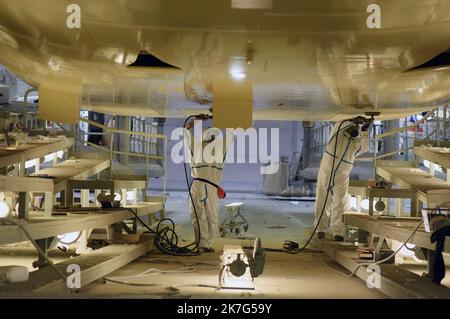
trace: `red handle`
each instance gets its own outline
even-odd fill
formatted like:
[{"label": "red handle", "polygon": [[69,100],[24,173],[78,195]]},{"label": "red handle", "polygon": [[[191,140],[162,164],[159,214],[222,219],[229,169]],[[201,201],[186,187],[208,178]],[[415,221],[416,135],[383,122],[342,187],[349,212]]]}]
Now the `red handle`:
[{"label": "red handle", "polygon": [[220,187],[218,187],[217,190],[219,199],[224,199],[226,196],[226,192]]}]

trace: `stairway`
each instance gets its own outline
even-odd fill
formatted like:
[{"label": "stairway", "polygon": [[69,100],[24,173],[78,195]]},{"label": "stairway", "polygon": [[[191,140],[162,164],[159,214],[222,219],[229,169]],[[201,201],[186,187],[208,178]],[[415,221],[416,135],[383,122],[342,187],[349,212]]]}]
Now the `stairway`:
[{"label": "stairway", "polygon": [[[416,195],[412,203],[415,208],[411,210],[415,215],[419,214],[422,208],[432,208],[446,206],[450,200],[450,142],[446,141],[447,133],[447,106],[444,106],[442,111],[439,107],[426,115],[417,123],[411,126],[403,128],[391,133],[389,132],[375,136],[375,143],[379,138],[383,138],[397,134],[406,134],[414,131],[414,139],[411,146],[407,145],[397,152],[407,155],[413,156],[413,161],[403,160],[382,160],[387,156],[375,154],[374,166],[375,178],[384,180],[399,188],[413,190]],[[426,126],[426,132],[432,130],[431,134],[426,134],[423,140],[418,139],[417,129],[419,125]],[[434,126],[434,130],[428,128],[427,121],[431,121]],[[435,140],[429,138],[434,136]]]}]

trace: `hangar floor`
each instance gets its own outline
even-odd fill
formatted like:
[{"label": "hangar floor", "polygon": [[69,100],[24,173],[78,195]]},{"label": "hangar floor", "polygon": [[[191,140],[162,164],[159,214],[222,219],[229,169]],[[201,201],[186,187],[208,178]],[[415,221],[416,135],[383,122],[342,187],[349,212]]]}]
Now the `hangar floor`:
[{"label": "hangar floor", "polygon": [[[217,290],[219,268],[210,266],[219,264],[220,251],[225,244],[239,243],[246,246],[251,244],[251,240],[238,240],[232,234],[224,238],[218,237],[214,245],[217,252],[196,257],[187,257],[183,258],[151,253],[129,264],[108,276],[108,278],[119,279],[132,285],[121,285],[99,280],[82,289],[77,297],[104,298],[156,298],[160,297],[177,298],[187,298],[191,297],[208,298],[246,297],[251,298],[388,298],[377,289],[368,289],[363,281],[358,278],[349,278],[342,276],[338,271],[346,271],[322,253],[303,253],[296,255],[273,252],[266,253],[266,265],[263,275],[255,280],[256,291]],[[264,247],[281,248],[284,240],[300,241],[305,239],[313,222],[314,201],[302,201],[282,200],[263,198],[256,195],[231,195],[225,200],[221,201],[221,218],[226,213],[224,205],[236,201],[244,202],[243,214],[248,218],[250,226],[248,233],[260,236]],[[183,193],[171,193],[166,206],[166,215],[177,223],[177,232],[185,243],[192,241],[193,234],[189,214],[186,209],[187,195]],[[14,255],[9,254],[10,249],[0,248],[1,264],[22,264],[30,266],[35,257],[32,248],[23,247],[18,251],[16,245]],[[150,275],[138,279],[125,277],[136,275],[151,268],[162,270],[180,269],[179,260],[190,263],[195,262],[207,263],[207,269],[200,269],[191,273],[171,273]],[[406,265],[410,270],[420,274],[425,271],[425,266]],[[67,258],[63,253],[54,250],[52,256],[55,261]],[[448,275],[444,284],[449,286]]]},{"label": "hangar floor", "polygon": [[[283,253],[266,253],[266,265],[263,275],[255,279],[256,291],[223,290],[207,287],[194,287],[199,284],[217,287],[219,269],[203,270],[189,275],[169,274],[158,276],[150,276],[137,282],[156,283],[161,286],[151,287],[118,286],[100,281],[87,287],[83,292],[90,295],[97,295],[117,296],[121,294],[127,294],[131,296],[146,296],[165,295],[175,297],[225,298],[230,297],[279,298],[385,298],[384,294],[374,290],[369,290],[361,280],[357,278],[349,279],[326,267],[322,261],[333,266],[340,267],[333,263],[322,253],[307,253],[296,255],[291,255]],[[263,199],[256,195],[227,195],[228,199],[221,201],[220,217],[227,213],[223,205],[236,201],[244,202],[243,214],[248,218],[250,226],[248,233],[260,236],[264,247],[281,248],[285,239],[298,241],[307,236],[305,229],[313,224],[314,201],[298,201]],[[187,195],[178,193],[172,193],[168,200],[167,215],[178,223],[180,235],[184,238],[192,238],[192,229],[186,208]],[[160,256],[148,256],[130,264],[111,275],[111,277],[126,276],[139,273],[151,267],[167,269],[180,267],[176,265],[162,265],[150,264],[145,261],[154,258],[175,259],[175,257]],[[245,242],[228,237],[215,240],[215,246],[217,253],[204,255],[183,260],[192,261],[199,261],[219,264],[220,249],[225,245],[238,241],[246,246]],[[177,290],[168,288],[174,285]]]}]

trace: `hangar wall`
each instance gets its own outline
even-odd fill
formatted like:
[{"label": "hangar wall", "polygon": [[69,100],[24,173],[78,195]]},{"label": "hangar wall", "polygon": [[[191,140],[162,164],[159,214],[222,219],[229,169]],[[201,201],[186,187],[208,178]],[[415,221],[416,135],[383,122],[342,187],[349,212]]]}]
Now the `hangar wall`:
[{"label": "hangar wall", "polygon": [[[224,175],[222,185],[228,192],[260,193],[262,178],[260,171],[261,164],[259,163],[237,163],[227,164],[224,169]],[[301,151],[303,142],[303,130],[300,122],[292,121],[287,121],[283,122],[277,121],[255,121],[254,125],[255,129],[266,128],[270,131],[271,128],[279,128],[279,134],[280,138],[279,149],[280,156],[287,156],[290,161]],[[167,165],[167,190],[186,190],[183,166],[182,164],[175,164],[170,158],[169,154]],[[183,119],[167,119],[165,125],[164,133],[170,137],[173,130],[183,125]],[[162,181],[157,179],[153,179],[149,182],[153,185],[152,187],[162,188]],[[172,147],[178,142],[168,140],[168,151],[171,152]],[[248,154],[248,144],[246,147],[246,154]]]}]

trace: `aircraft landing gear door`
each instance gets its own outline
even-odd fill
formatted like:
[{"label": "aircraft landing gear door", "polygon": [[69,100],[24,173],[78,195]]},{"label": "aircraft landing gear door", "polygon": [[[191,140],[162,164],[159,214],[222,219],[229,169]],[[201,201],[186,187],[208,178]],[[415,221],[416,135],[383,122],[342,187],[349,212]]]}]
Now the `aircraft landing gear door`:
[{"label": "aircraft landing gear door", "polygon": [[233,76],[227,72],[215,72],[213,87],[213,127],[224,129],[227,128],[240,128],[247,129],[253,126],[253,91],[252,82],[247,78]]}]

